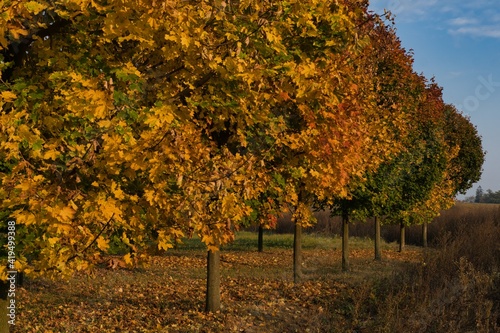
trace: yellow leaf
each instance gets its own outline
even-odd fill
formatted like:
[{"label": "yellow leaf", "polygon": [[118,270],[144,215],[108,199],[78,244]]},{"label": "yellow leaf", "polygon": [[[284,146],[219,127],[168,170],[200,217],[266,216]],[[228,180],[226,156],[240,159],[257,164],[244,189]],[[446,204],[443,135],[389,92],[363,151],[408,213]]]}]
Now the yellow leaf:
[{"label": "yellow leaf", "polygon": [[48,160],[46,159],[56,160],[59,155],[58,151],[54,150],[47,150],[43,155],[43,159]]},{"label": "yellow leaf", "polygon": [[20,271],[24,270],[23,269],[23,267],[26,263],[27,262],[22,263],[24,262],[20,260],[16,260],[14,264],[15,270]]},{"label": "yellow leaf", "polygon": [[170,231],[170,233],[176,237],[181,238],[185,236],[184,232],[183,231],[179,229],[172,228],[168,231]]},{"label": "yellow leaf", "polygon": [[208,245],[207,247],[209,251],[213,252],[217,252],[219,251],[219,247],[214,245]]},{"label": "yellow leaf", "polygon": [[57,212],[58,218],[57,216],[58,220],[63,221],[69,221],[73,219],[75,211],[70,207],[67,206],[62,208]]},{"label": "yellow leaf", "polygon": [[30,181],[26,181],[24,182],[19,184],[14,187],[17,189],[19,189],[24,192],[29,190],[31,186],[31,182]]},{"label": "yellow leaf", "polygon": [[49,244],[52,246],[53,246],[61,239],[58,237],[52,237],[48,239]]},{"label": "yellow leaf", "polygon": [[18,211],[13,214],[13,215],[17,221],[18,224],[23,224],[27,226],[28,226],[36,222],[35,217],[32,213],[27,212],[23,211]]},{"label": "yellow leaf", "polygon": [[44,176],[40,175],[35,175],[37,176],[33,177],[33,180],[36,182],[41,182],[45,179]]},{"label": "yellow leaf", "polygon": [[190,38],[188,36],[184,35],[182,35],[181,38],[181,42],[182,46],[186,47],[187,48],[190,44]]},{"label": "yellow leaf", "polygon": [[107,251],[109,247],[109,245],[108,240],[105,239],[101,236],[99,236],[97,240],[97,245],[99,249],[103,251]]},{"label": "yellow leaf", "polygon": [[132,265],[133,261],[132,263],[132,259],[130,253],[129,253],[125,255],[124,255],[123,259],[126,264],[128,265]]},{"label": "yellow leaf", "polygon": [[144,196],[149,203],[152,204],[154,203],[155,193],[155,191],[153,190],[145,190],[145,192]]},{"label": "yellow leaf", "polygon": [[10,102],[16,99],[18,97],[15,94],[10,91],[4,91],[2,92],[1,93],[1,97],[4,102]]},{"label": "yellow leaf", "polygon": [[136,68],[132,62],[127,62],[125,66],[126,66],[127,71],[131,74],[133,74],[137,76],[137,77],[141,77],[141,75],[140,71]]},{"label": "yellow leaf", "polygon": [[30,13],[36,15],[38,14],[45,9],[46,9],[46,6],[43,5],[36,1],[30,1],[26,3],[25,2],[24,6]]},{"label": "yellow leaf", "polygon": [[9,31],[10,33],[14,39],[19,39],[19,38],[21,35],[24,36],[28,35],[28,31],[25,29],[14,28],[16,27],[12,28],[10,28]]},{"label": "yellow leaf", "polygon": [[57,228],[57,233],[61,233],[66,235],[69,234],[72,230],[72,229],[71,225],[64,223],[58,223],[53,225]]},{"label": "yellow leaf", "polygon": [[170,237],[164,233],[166,232],[162,230],[163,231],[159,231],[158,240],[158,249],[163,250],[168,250],[169,248],[173,248]]},{"label": "yellow leaf", "polygon": [[8,277],[7,271],[7,267],[3,265],[0,265],[0,281],[6,281]]},{"label": "yellow leaf", "polygon": [[98,124],[100,127],[105,128],[109,128],[112,124],[113,123],[109,120],[104,119],[104,120],[99,121]]},{"label": "yellow leaf", "polygon": [[125,198],[124,193],[114,181],[111,186],[111,190],[116,198],[116,199],[121,200]]}]

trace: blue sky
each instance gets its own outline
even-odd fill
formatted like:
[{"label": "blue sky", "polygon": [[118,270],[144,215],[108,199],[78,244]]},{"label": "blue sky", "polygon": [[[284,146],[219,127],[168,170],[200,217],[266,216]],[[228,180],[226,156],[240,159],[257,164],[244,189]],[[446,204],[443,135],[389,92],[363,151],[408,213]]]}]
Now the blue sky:
[{"label": "blue sky", "polygon": [[482,178],[466,195],[474,195],[479,184],[484,189],[500,190],[500,3],[496,0],[481,0],[466,2],[451,0],[371,0],[370,9],[380,14],[387,8],[395,15],[397,33],[406,49],[412,49],[414,53],[414,69],[429,78],[435,77],[438,84],[442,86],[445,102],[453,104],[466,115],[468,115],[482,137],[483,147],[487,152]]}]

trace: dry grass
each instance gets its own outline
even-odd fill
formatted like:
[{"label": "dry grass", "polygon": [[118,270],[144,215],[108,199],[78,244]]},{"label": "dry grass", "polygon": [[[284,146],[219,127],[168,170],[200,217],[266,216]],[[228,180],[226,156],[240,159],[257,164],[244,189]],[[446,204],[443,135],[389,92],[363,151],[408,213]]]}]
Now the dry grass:
[{"label": "dry grass", "polygon": [[[381,304],[382,310],[378,319],[380,332],[392,332],[410,328],[412,332],[500,332],[500,222],[498,205],[483,205],[459,204],[452,209],[444,213],[432,224],[433,228],[428,230],[435,246],[424,254],[425,265],[415,265],[411,269],[389,281],[391,286],[397,285],[402,287],[393,287],[383,288],[386,298]],[[395,308],[400,310],[395,312],[389,310]]]}]

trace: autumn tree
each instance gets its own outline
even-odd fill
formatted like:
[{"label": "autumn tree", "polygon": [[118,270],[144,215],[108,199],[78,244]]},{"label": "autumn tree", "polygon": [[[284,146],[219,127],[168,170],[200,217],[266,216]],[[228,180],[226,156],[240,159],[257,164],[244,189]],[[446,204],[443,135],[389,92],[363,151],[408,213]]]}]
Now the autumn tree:
[{"label": "autumn tree", "polygon": [[269,166],[274,161],[275,172],[287,176],[282,199],[293,207],[299,228],[311,216],[308,205],[311,196],[325,197],[325,193],[343,193],[350,176],[379,163],[379,147],[367,133],[383,126],[383,116],[371,107],[370,90],[363,86],[366,77],[351,60],[367,40],[358,40],[355,21],[365,17],[366,8],[330,2],[257,3],[249,2],[172,2],[112,1],[104,4],[75,0],[62,2],[20,1],[4,6],[0,60],[2,67],[0,130],[0,158],[11,167],[2,171],[0,196],[3,210],[8,210],[20,227],[17,268],[33,276],[46,275],[55,277],[91,267],[109,250],[109,240],[119,234],[119,240],[130,249],[123,259],[131,265],[144,256],[145,249],[153,240],[160,249],[168,249],[177,238],[196,232],[208,247],[207,311],[216,311],[220,305],[218,258],[220,246],[232,240],[235,228],[254,211],[250,203],[258,198],[270,182]]},{"label": "autumn tree", "polygon": [[477,130],[467,117],[463,116],[453,105],[444,104],[444,119],[443,123],[444,139],[448,151],[446,167],[440,182],[436,183],[431,191],[431,197],[414,210],[414,216],[417,217],[422,225],[422,238],[423,246],[427,247],[427,224],[435,217],[439,215],[440,211],[451,207],[454,203],[455,198],[458,193],[464,194],[480,177],[485,154],[482,147],[481,139],[477,132]]},{"label": "autumn tree", "polygon": [[377,18],[367,13],[365,1],[345,3],[353,20],[344,34],[337,24],[332,32],[333,21],[330,16],[322,16],[324,11],[317,10],[312,23],[306,26],[302,25],[292,38],[283,38],[288,42],[286,49],[300,55],[307,66],[300,77],[315,83],[302,93],[302,81],[292,78],[287,81],[297,82],[298,91],[294,91],[293,86],[285,86],[284,96],[288,102],[279,110],[288,124],[287,135],[278,141],[285,147],[279,153],[287,163],[279,171],[288,182],[286,190],[295,224],[294,261],[294,278],[297,282],[301,277],[300,262],[300,238],[302,226],[314,223],[310,208],[314,202],[332,203],[334,199],[348,198],[348,187],[357,182],[361,182],[365,171],[374,169],[388,157],[400,149],[400,143],[395,138],[405,131],[404,115],[396,110],[377,104],[378,96],[373,87],[373,80],[377,74],[374,68],[370,45],[371,41],[370,30]]},{"label": "autumn tree", "polygon": [[474,183],[478,182],[481,176],[483,162],[484,164],[485,153],[482,147],[482,140],[478,133],[477,128],[473,125],[468,117],[464,115],[452,105],[446,103],[445,108],[445,139],[449,147],[459,147],[458,153],[451,161],[451,168],[454,170],[450,177],[454,185],[454,193],[464,194],[471,188]]},{"label": "autumn tree", "polygon": [[[219,3],[155,3],[118,1],[103,5],[76,2],[61,3],[21,2],[11,8],[7,44],[3,43],[3,61],[1,154],[13,167],[2,175],[3,209],[11,209],[18,224],[27,228],[19,248],[19,268],[33,275],[58,275],[86,269],[108,250],[110,237],[118,233],[131,252],[123,257],[129,265],[142,255],[147,242],[154,239],[160,249],[170,248],[173,240],[193,231],[198,233],[209,249],[209,259],[217,259],[219,246],[232,239],[235,225],[252,211],[246,202],[257,197],[266,184],[267,175],[258,170],[266,152],[259,144],[261,137],[275,135],[281,130],[278,122],[269,118],[272,87],[264,86],[272,72],[266,64],[274,51],[273,34],[267,23],[277,12],[243,3],[235,7]],[[218,301],[207,296],[207,310],[218,309]],[[217,266],[209,263],[211,274]],[[29,261],[28,254],[37,254]]]},{"label": "autumn tree", "polygon": [[[440,154],[435,150],[429,151],[433,159],[428,161],[429,166],[435,165],[434,169],[428,169],[427,174],[435,175],[434,182],[428,184],[426,191],[428,195],[418,199],[401,211],[400,218],[422,225],[422,233],[423,245],[427,247],[427,224],[443,210],[450,208],[454,203],[455,197],[458,193],[462,193],[472,186],[480,177],[482,164],[484,160],[484,154],[481,144],[481,140],[474,126],[451,105],[442,104],[439,92],[440,88],[433,84],[429,88],[428,98],[431,98],[433,110],[442,110],[440,126],[435,133],[441,142]],[[435,164],[436,156],[441,156],[442,165]]]},{"label": "autumn tree", "polygon": [[252,208],[252,212],[247,219],[248,223],[244,223],[245,226],[250,225],[257,226],[258,230],[258,245],[257,243],[258,252],[263,252],[264,248],[264,229],[274,229],[277,225],[278,218],[283,212],[282,196],[283,190],[285,187],[285,180],[278,174],[273,174],[267,186],[266,190],[262,192],[258,200],[254,200],[249,204]]},{"label": "autumn tree", "polygon": [[[276,205],[291,207],[298,231],[311,221],[311,204],[316,200],[348,197],[348,186],[362,178],[366,171],[373,170],[401,148],[395,139],[404,131],[403,115],[380,103],[372,83],[377,74],[369,57],[370,36],[358,30],[371,20],[365,1],[311,1],[273,2],[234,1],[168,2],[122,0],[102,3],[91,1],[20,1],[4,3],[0,17],[0,161],[0,206],[18,225],[17,269],[33,276],[64,276],[93,267],[109,249],[112,238],[129,248],[123,259],[130,266],[144,258],[151,243],[164,250],[172,247],[175,240],[196,232],[207,246],[207,312],[220,309],[219,248],[234,238],[234,231],[254,215],[276,208],[254,205],[266,197],[271,184]],[[300,241],[295,248],[300,257]]]},{"label": "autumn tree", "polygon": [[[367,170],[355,182],[351,182],[348,187],[349,196],[342,198],[335,198],[330,208],[333,214],[342,215],[342,235],[343,247],[342,264],[343,270],[349,270],[348,240],[349,236],[349,218],[352,214],[358,219],[363,220],[371,216],[379,217],[387,213],[389,197],[400,194],[393,186],[396,179],[401,176],[401,169],[407,161],[403,163],[401,155],[410,150],[409,143],[416,124],[421,116],[417,111],[425,88],[424,78],[414,73],[412,65],[413,61],[411,55],[403,49],[400,42],[391,26],[387,26],[383,20],[379,19],[364,25],[365,33],[369,34],[371,41],[370,46],[359,60],[362,69],[371,71],[369,82],[376,95],[374,103],[380,114],[384,114],[385,126],[377,129],[371,134],[377,143],[389,139],[392,145],[391,153],[384,156],[384,160],[378,167]],[[378,236],[380,232],[380,219],[375,218],[375,224]],[[375,240],[376,249],[380,248],[380,240],[377,236]],[[376,257],[381,257],[378,249]]]}]

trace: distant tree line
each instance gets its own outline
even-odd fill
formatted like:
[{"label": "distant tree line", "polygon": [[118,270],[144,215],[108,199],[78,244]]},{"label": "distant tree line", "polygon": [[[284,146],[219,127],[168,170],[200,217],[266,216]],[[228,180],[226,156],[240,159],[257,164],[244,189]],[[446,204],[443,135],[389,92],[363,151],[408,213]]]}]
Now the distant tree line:
[{"label": "distant tree line", "polygon": [[500,203],[500,190],[495,192],[490,189],[484,191],[480,185],[476,191],[476,195],[474,196],[470,196],[464,199],[465,202],[476,203]]}]

